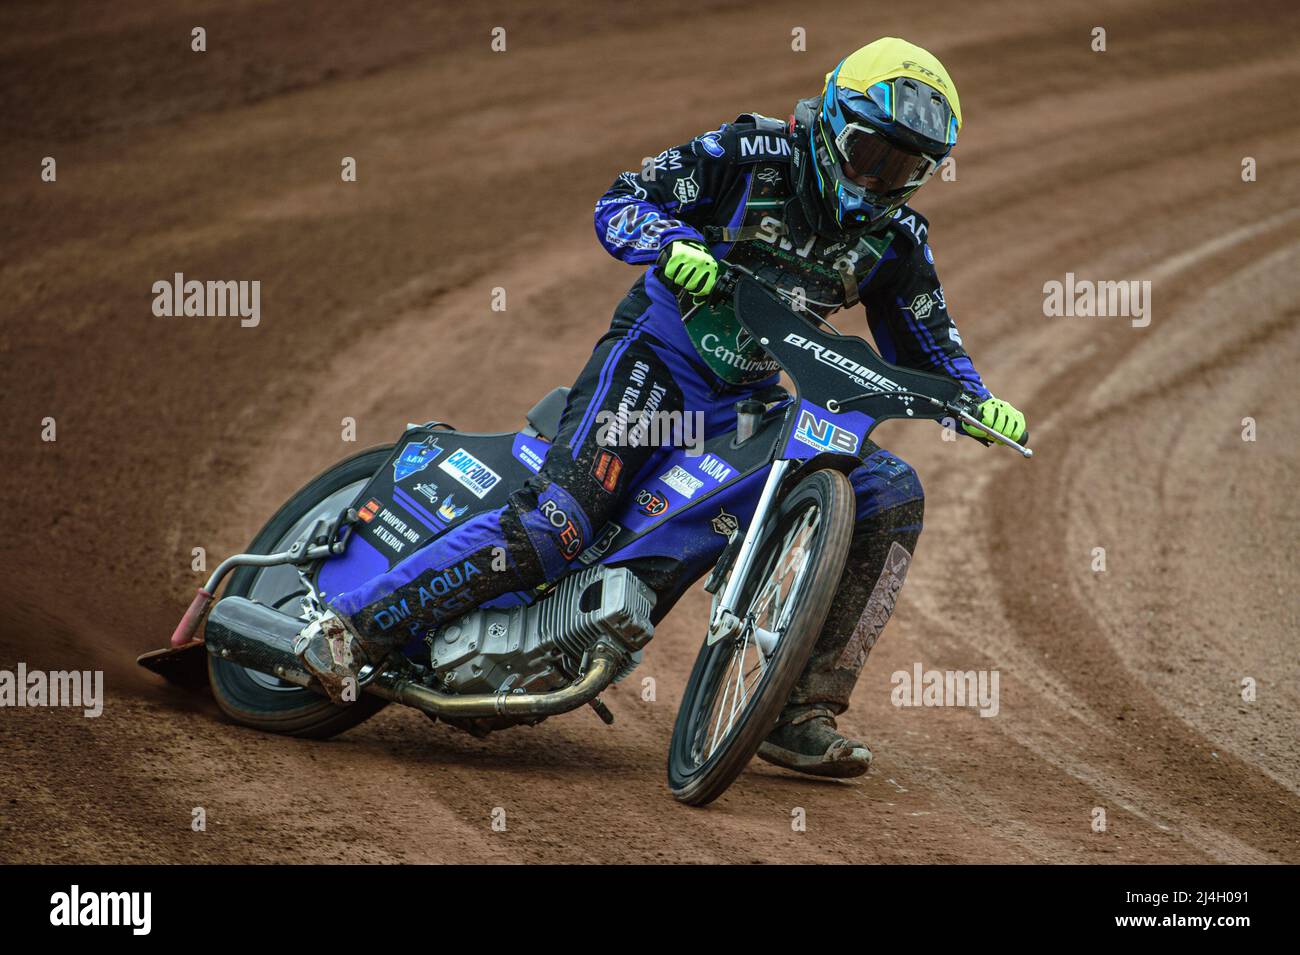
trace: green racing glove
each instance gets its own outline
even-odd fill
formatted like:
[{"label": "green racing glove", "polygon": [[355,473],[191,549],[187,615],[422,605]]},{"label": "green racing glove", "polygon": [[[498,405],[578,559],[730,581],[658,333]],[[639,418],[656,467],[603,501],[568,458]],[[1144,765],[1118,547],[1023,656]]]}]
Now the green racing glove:
[{"label": "green racing glove", "polygon": [[705,296],[711,292],[717,280],[719,265],[706,246],[699,242],[688,240],[674,240],[661,251],[657,262],[664,280],[694,296]]},{"label": "green racing glove", "polygon": [[[991,396],[978,406],[975,414],[986,427],[1013,441],[1020,441],[1026,430],[1025,416],[1007,401]],[[985,431],[964,422],[963,427],[966,432],[976,438],[984,438],[988,437]]]}]

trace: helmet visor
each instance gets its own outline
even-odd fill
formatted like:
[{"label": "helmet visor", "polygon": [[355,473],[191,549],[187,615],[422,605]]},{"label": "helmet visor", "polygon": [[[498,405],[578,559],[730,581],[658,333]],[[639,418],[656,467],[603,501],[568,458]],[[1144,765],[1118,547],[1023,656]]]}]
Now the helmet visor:
[{"label": "helmet visor", "polygon": [[[929,156],[908,150],[896,145],[878,133],[858,123],[848,123],[835,138],[835,145],[846,168],[843,173],[855,192],[865,191],[877,195],[886,195],[916,188],[927,180],[937,166],[936,160]],[[858,180],[864,179],[871,181],[869,187]]]}]

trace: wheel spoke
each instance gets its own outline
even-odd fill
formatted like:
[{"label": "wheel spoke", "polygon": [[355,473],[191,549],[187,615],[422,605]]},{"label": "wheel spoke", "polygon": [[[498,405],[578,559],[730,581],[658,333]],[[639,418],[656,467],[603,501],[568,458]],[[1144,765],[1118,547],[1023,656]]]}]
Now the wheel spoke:
[{"label": "wheel spoke", "polygon": [[811,548],[820,525],[820,511],[814,506],[803,511],[781,537],[780,543],[768,557],[748,607],[741,615],[746,624],[740,634],[731,640],[729,652],[721,646],[715,648],[717,653],[730,652],[725,664],[719,659],[716,665],[723,671],[711,678],[713,698],[699,727],[691,756],[701,765],[723,746],[754,700],[798,602],[796,598],[807,582],[807,573],[812,557]]},{"label": "wheel spoke", "polygon": [[730,675],[732,667],[736,665],[736,659],[734,651],[728,662],[722,685],[723,695],[721,701],[714,701],[717,709],[717,717],[714,727],[713,737],[710,744],[706,758],[714,752],[717,746],[723,714],[726,708],[726,703],[730,693],[731,685]]},{"label": "wheel spoke", "polygon": [[750,628],[746,627],[741,644],[736,654],[736,691],[732,698],[732,703],[728,720],[727,733],[729,734],[734,725],[737,707],[743,704],[745,697],[745,680],[744,661],[749,642]]}]

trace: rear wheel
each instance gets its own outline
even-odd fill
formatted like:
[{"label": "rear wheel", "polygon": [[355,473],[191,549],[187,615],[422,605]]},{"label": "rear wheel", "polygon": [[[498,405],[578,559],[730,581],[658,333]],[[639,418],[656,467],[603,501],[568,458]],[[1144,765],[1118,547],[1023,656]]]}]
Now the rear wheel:
[{"label": "rear wheel", "polygon": [[676,799],[692,805],[705,805],[723,793],[750,761],[774,725],[817,640],[840,579],[854,525],[854,496],[848,479],[838,471],[820,470],[801,481],[783,500],[755,552],[751,573],[744,583],[736,609],[744,624],[740,634],[702,647],[691,674],[676,719],[668,760],[669,785]]},{"label": "rear wheel", "polygon": [[[219,708],[233,721],[265,731],[294,736],[321,739],[332,737],[366,720],[387,705],[385,700],[363,693],[354,704],[336,705],[317,693],[208,654],[209,683]],[[259,532],[248,548],[249,553],[264,554],[286,549],[321,516],[332,519],[347,508],[391,453],[391,446],[366,450],[329,468],[292,496]],[[294,616],[301,616],[300,599],[307,593],[293,565],[283,565],[265,568],[242,567],[233,574],[222,596],[242,596]]]}]

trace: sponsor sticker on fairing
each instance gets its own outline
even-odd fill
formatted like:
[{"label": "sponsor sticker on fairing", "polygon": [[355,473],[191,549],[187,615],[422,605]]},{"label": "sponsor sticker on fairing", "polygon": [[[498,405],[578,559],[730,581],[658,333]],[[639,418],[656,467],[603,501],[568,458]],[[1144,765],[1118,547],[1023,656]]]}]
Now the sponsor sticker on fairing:
[{"label": "sponsor sticker on fairing", "polygon": [[718,515],[711,519],[712,530],[716,533],[729,539],[734,535],[739,528],[739,522],[737,516],[726,512],[725,509],[721,509]]},{"label": "sponsor sticker on fairing", "polygon": [[662,514],[667,510],[668,502],[666,498],[661,495],[646,489],[641,489],[636,495],[635,502],[640,511],[648,516],[655,517]]},{"label": "sponsor sticker on fairing", "polygon": [[464,514],[469,505],[462,505],[458,506],[455,502],[454,495],[448,495],[442,504],[438,509],[438,516],[448,521],[454,521]]},{"label": "sponsor sticker on fairing", "polygon": [[408,442],[399,456],[394,462],[394,482],[400,481],[427,468],[437,457],[441,453],[442,449],[434,438],[427,438],[422,441]]},{"label": "sponsor sticker on fairing", "polygon": [[687,499],[691,499],[696,491],[703,486],[703,481],[692,475],[679,465],[675,465],[667,472],[659,477],[660,481]]},{"label": "sponsor sticker on fairing", "polygon": [[698,465],[699,472],[720,484],[726,481],[733,474],[733,469],[724,461],[712,454],[706,454]]},{"label": "sponsor sticker on fairing", "polygon": [[398,554],[402,554],[407,544],[418,544],[420,537],[419,532],[407,524],[398,514],[386,507],[382,507],[377,515],[382,524],[371,524],[370,535]]},{"label": "sponsor sticker on fairing", "polygon": [[859,446],[859,436],[848,430],[840,427],[833,422],[819,418],[807,409],[803,409],[800,414],[799,422],[793,436],[797,440],[820,451],[847,454],[855,454]]},{"label": "sponsor sticker on fairing", "polygon": [[478,498],[483,499],[500,481],[502,477],[462,447],[458,448],[439,464],[439,468],[450,475]]},{"label": "sponsor sticker on fairing", "polygon": [[527,445],[522,443],[518,445],[517,454],[518,459],[527,467],[534,472],[539,472],[544,463],[544,458]]},{"label": "sponsor sticker on fairing", "polygon": [[855,382],[876,392],[899,391],[903,390],[898,384],[850,358],[796,334],[790,333],[785,336],[784,342],[811,352],[819,362],[823,363],[848,377]]}]

